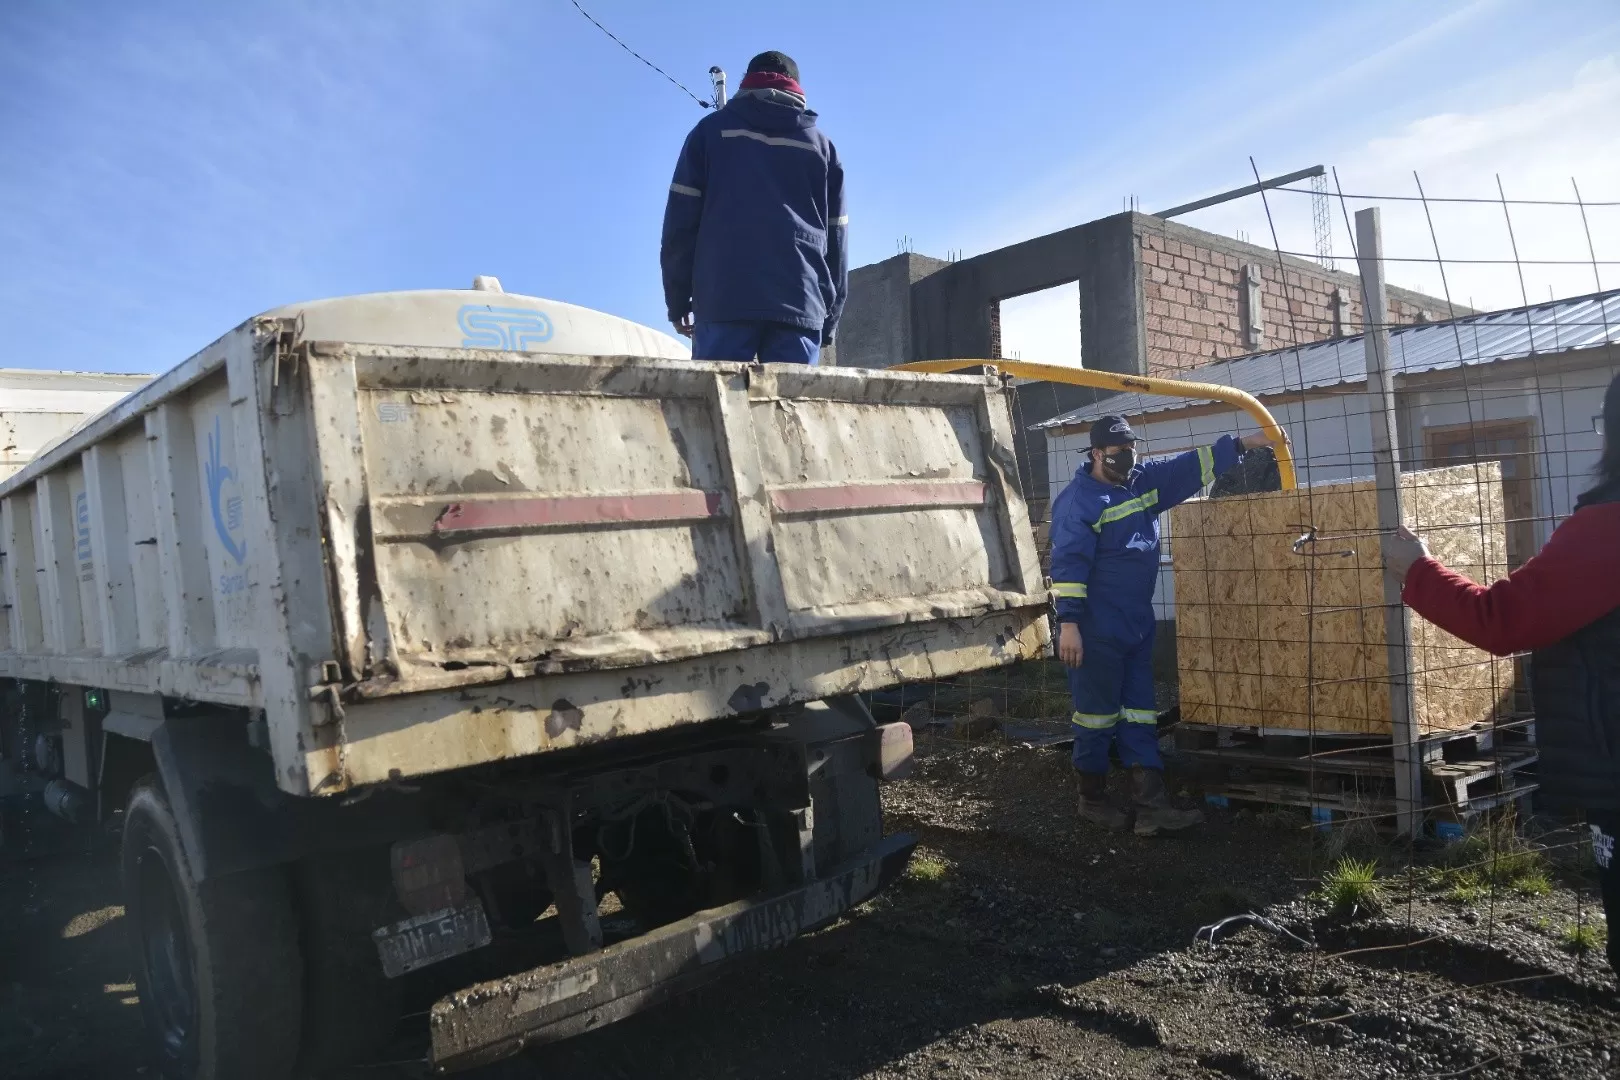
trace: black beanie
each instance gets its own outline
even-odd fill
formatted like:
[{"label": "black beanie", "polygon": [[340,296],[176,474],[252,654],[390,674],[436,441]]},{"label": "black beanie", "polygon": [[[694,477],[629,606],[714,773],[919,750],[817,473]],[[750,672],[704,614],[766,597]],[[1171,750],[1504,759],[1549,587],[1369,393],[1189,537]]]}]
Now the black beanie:
[{"label": "black beanie", "polygon": [[770,50],[757,55],[748,64],[747,73],[771,73],[784,75],[796,82],[799,82],[799,69],[794,60],[780,51]]}]

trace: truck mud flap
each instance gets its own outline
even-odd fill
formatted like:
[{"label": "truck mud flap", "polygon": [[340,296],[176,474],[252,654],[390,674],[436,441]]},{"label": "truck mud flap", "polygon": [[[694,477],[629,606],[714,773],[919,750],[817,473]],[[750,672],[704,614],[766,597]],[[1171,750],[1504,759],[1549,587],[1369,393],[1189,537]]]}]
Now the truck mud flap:
[{"label": "truck mud flap", "polygon": [[904,871],[916,842],[914,835],[889,836],[851,862],[802,887],[705,911],[591,954],[467,988],[440,999],[430,1011],[431,1061],[438,1071],[448,1071],[483,1064],[514,1054],[528,1046],[574,1036],[630,1015],[724,973],[730,960],[786,945],[796,937],[826,925],[880,891]]}]

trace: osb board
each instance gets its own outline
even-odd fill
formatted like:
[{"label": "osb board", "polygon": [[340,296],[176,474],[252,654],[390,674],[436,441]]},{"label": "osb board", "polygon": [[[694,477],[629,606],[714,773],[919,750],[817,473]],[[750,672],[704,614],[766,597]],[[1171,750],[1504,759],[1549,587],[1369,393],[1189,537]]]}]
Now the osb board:
[{"label": "osb board", "polygon": [[[1367,479],[1316,485],[1305,489],[1190,502],[1172,512],[1169,523],[1175,596],[1182,718],[1203,724],[1389,735],[1389,687],[1375,481]],[[1490,582],[1506,573],[1506,527],[1499,464],[1493,462],[1402,474],[1402,515],[1424,536],[1434,556],[1475,581]],[[1488,720],[1512,700],[1514,672],[1512,661],[1498,660],[1413,615],[1408,654],[1420,733],[1455,730]],[[1292,545],[1313,526],[1318,540],[1296,554]]]}]

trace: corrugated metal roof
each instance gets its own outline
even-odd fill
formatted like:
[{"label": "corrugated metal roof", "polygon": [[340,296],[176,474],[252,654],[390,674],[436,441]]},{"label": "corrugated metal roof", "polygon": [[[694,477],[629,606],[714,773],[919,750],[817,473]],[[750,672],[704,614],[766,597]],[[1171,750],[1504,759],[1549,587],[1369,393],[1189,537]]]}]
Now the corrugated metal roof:
[{"label": "corrugated metal roof", "polygon": [[[1620,342],[1620,289],[1548,303],[1390,330],[1390,355],[1396,374],[1411,374],[1563,352]],[[1178,379],[1232,386],[1256,397],[1364,381],[1366,376],[1362,334],[1211,363],[1181,374]],[[1031,426],[1033,430],[1056,428],[1089,421],[1104,414],[1142,415],[1209,403],[1195,399],[1129,392],[1102,399],[1093,404]]]}]

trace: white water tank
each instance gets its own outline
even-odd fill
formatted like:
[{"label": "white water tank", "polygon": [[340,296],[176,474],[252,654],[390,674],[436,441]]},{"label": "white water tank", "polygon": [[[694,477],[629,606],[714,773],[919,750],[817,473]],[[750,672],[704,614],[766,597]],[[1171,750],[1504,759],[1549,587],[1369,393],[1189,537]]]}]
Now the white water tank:
[{"label": "white water tank", "polygon": [[562,302],[504,292],[498,277],[479,275],[468,290],[427,290],[374,293],[288,304],[265,313],[266,317],[301,317],[303,340],[329,340],[381,345],[482,348],[570,355],[636,356],[671,359],[690,358],[690,347],[675,337],[630,320]]}]

